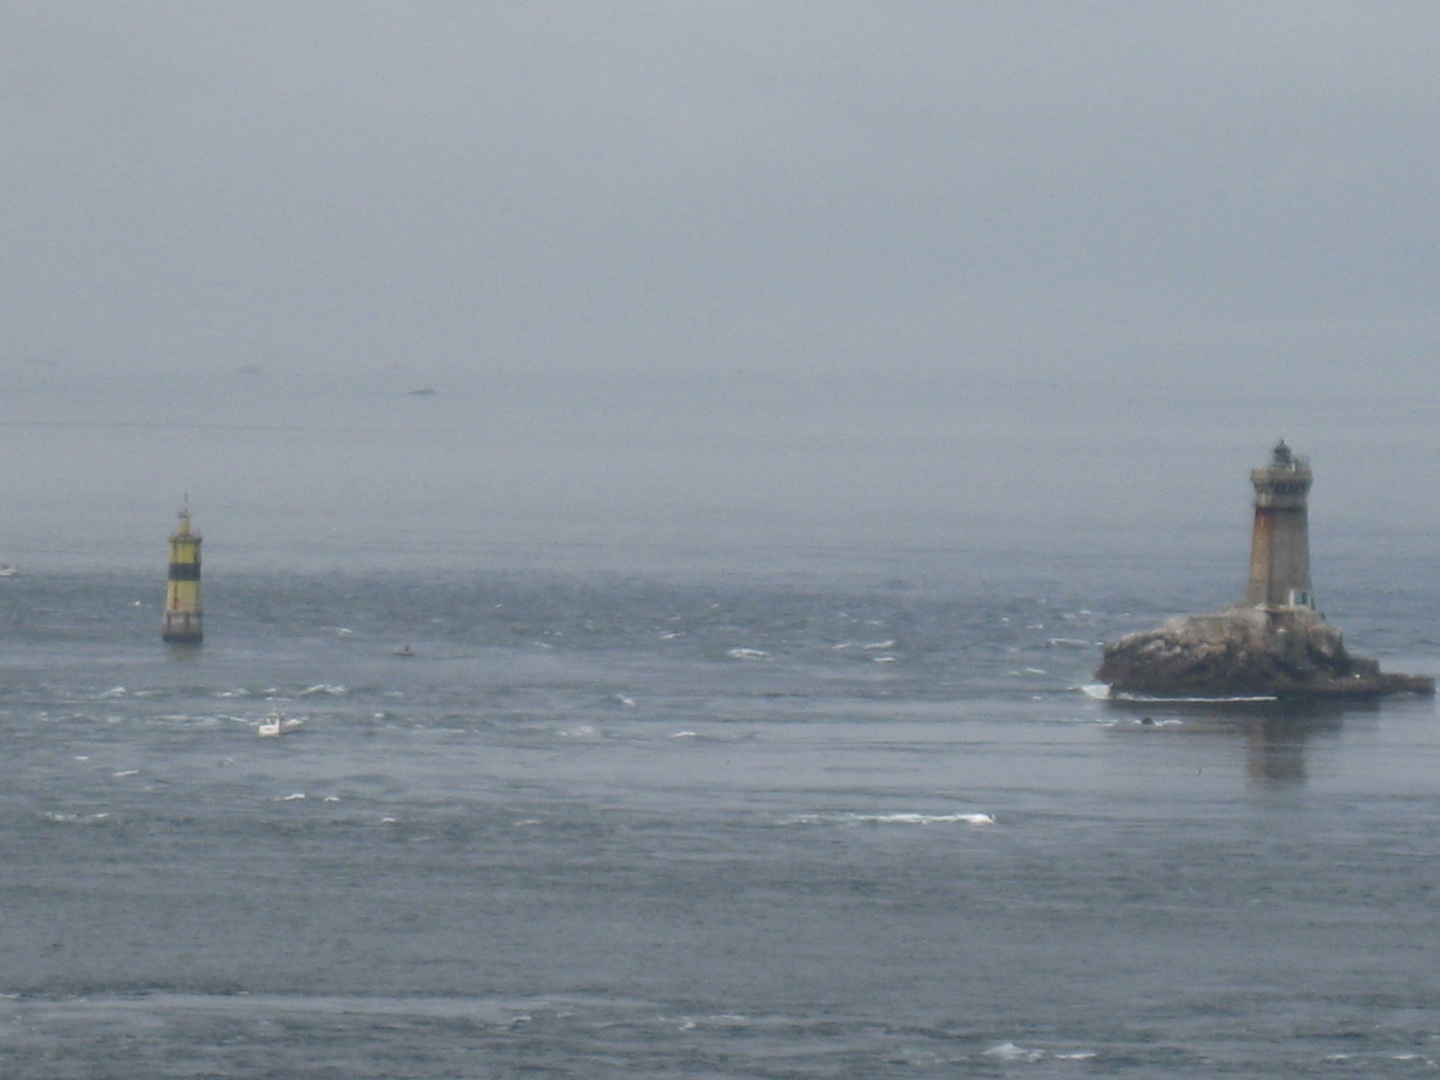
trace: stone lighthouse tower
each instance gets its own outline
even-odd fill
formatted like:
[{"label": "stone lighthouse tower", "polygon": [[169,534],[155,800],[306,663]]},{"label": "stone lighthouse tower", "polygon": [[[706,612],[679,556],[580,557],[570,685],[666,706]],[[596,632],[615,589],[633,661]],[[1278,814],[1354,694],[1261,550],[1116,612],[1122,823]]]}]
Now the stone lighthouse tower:
[{"label": "stone lighthouse tower", "polygon": [[191,530],[191,522],[188,504],[180,511],[177,529],[170,537],[170,558],[162,637],[167,642],[196,644],[202,641],[202,613],[200,581],[201,560],[200,553],[202,537]]},{"label": "stone lighthouse tower", "polygon": [[1310,574],[1306,502],[1313,476],[1305,459],[1295,456],[1283,440],[1274,447],[1270,463],[1251,472],[1254,489],[1254,528],[1246,602],[1220,612],[1169,619],[1158,629],[1133,633],[1107,643],[1096,680],[1108,685],[1111,697],[1122,696],[1299,701],[1369,699],[1397,693],[1435,694],[1434,678],[1382,672],[1377,661],[1350,655],[1339,632],[1315,607]]},{"label": "stone lighthouse tower", "polygon": [[1266,608],[1294,608],[1315,609],[1311,580],[1308,541],[1307,496],[1313,477],[1307,459],[1296,456],[1282,439],[1275,447],[1269,465],[1252,470],[1251,478],[1255,489],[1252,546],[1246,604]]}]

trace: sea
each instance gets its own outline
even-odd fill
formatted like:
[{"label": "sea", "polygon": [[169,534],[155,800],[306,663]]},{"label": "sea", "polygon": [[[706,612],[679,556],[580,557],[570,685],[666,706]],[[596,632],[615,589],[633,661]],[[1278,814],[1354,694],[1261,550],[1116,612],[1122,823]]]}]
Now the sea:
[{"label": "sea", "polygon": [[[1092,684],[1104,640],[1238,597],[1248,556],[1249,472],[1280,433],[1313,458],[1312,539],[1318,599],[1353,651],[1411,673],[1440,673],[1440,595],[1433,500],[1436,430],[1420,408],[1365,427],[1340,423],[1344,402],[1320,402],[1281,433],[1263,409],[1220,399],[1189,408],[1119,402],[1077,415],[1070,394],[1005,401],[832,392],[805,414],[797,390],[621,388],[551,397],[528,384],[419,395],[375,381],[337,401],[291,387],[92,394],[40,372],[17,382],[0,415],[13,466],[0,557],[20,567],[0,590],[0,1075],[19,1078],[444,1078],[1357,1077],[1434,1075],[1440,1063],[1440,725],[1431,697],[1298,709],[1267,702],[1112,702]],[[167,536],[185,495],[204,538],[205,642],[195,648],[160,641]],[[302,722],[278,738],[256,735],[273,716]]]}]

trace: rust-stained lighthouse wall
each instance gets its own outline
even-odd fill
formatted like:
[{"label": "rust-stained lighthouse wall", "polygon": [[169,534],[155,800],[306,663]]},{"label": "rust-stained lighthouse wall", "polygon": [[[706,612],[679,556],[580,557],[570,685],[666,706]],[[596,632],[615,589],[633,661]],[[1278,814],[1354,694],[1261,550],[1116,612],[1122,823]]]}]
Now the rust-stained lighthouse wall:
[{"label": "rust-stained lighthouse wall", "polygon": [[170,537],[170,558],[162,636],[164,641],[178,643],[199,643],[203,638],[202,625],[203,614],[200,589],[201,547],[202,537],[192,530],[188,506],[180,512],[177,530]]},{"label": "rust-stained lighthouse wall", "polygon": [[1314,608],[1308,541],[1307,497],[1313,478],[1306,459],[1295,456],[1283,440],[1274,447],[1271,464],[1252,471],[1255,513],[1250,566],[1246,603],[1253,606]]}]

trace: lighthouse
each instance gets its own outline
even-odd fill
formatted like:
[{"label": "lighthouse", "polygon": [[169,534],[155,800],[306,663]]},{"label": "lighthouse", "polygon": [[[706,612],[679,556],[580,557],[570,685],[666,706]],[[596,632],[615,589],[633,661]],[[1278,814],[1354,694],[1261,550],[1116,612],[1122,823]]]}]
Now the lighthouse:
[{"label": "lighthouse", "polygon": [[202,609],[200,584],[201,562],[200,550],[202,537],[191,530],[191,520],[187,502],[180,512],[177,530],[169,537],[170,557],[162,637],[165,642],[196,644],[202,641]]},{"label": "lighthouse", "polygon": [[1307,497],[1313,478],[1307,459],[1294,454],[1283,439],[1274,447],[1269,465],[1252,470],[1251,477],[1255,492],[1252,544],[1246,605],[1264,608],[1315,609],[1311,582],[1308,539]]},{"label": "lighthouse", "polygon": [[1246,602],[1215,613],[1170,618],[1159,629],[1132,633],[1106,643],[1097,681],[1108,685],[1110,695],[1241,700],[1272,699],[1283,701],[1373,699],[1396,693],[1435,694],[1434,677],[1381,672],[1378,661],[1349,654],[1340,633],[1315,607],[1309,566],[1307,496],[1313,479],[1308,463],[1281,440],[1273,449],[1270,463],[1251,472],[1254,489],[1254,527]]}]

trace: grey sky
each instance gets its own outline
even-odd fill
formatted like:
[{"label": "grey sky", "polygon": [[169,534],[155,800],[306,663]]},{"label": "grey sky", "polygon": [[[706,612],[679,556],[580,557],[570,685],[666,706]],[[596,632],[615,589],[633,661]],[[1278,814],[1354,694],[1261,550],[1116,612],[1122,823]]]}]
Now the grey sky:
[{"label": "grey sky", "polygon": [[1226,380],[1238,365],[1341,379],[1364,363],[1372,380],[1433,388],[1440,198],[1440,9],[1421,3],[746,4],[9,3],[0,10],[0,259],[0,346],[8,357],[42,356],[112,368],[276,368],[474,373],[552,371],[707,373],[735,371],[1060,374],[1090,382]]},{"label": "grey sky", "polygon": [[1316,460],[1317,582],[1326,580],[1324,545],[1367,532],[1432,536],[1435,473],[1440,215],[1440,7],[1416,3],[412,3],[8,3],[0,4],[0,412],[7,460],[0,559],[150,558],[186,490],[220,566],[263,551],[279,562],[369,549],[386,566],[424,549],[464,566],[489,542],[500,566],[540,545],[744,545],[768,564],[782,544],[1008,548],[1024,534],[1054,550],[1155,550],[1148,531],[1174,525],[1173,552],[1243,579],[1249,472],[1281,433]]}]

